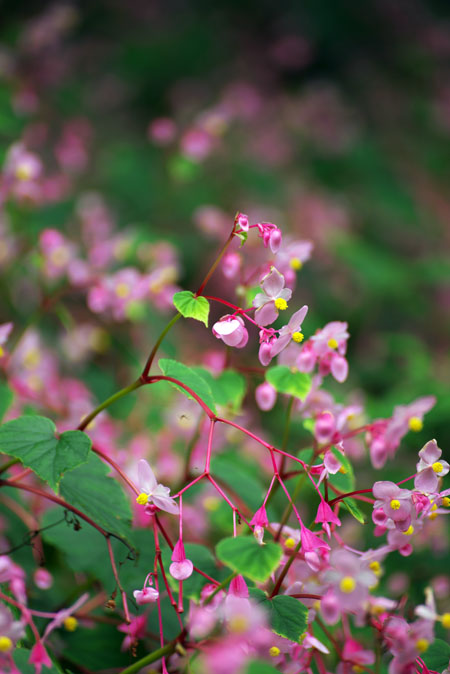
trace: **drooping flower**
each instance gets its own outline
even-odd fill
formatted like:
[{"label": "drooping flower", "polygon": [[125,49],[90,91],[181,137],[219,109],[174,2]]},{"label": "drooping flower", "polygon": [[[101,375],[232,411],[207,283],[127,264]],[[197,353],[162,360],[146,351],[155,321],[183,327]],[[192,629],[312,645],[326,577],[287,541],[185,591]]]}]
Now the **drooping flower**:
[{"label": "drooping flower", "polygon": [[449,472],[450,466],[445,460],[440,459],[442,451],[437,445],[436,440],[430,440],[419,452],[420,461],[417,464],[418,475],[416,477],[414,482],[415,488],[425,493],[432,493],[436,491],[439,483],[438,478],[444,476]]},{"label": "drooping flower", "polygon": [[259,408],[264,411],[269,411],[274,407],[277,397],[277,391],[273,388],[269,382],[264,382],[255,389],[255,396],[256,402]]},{"label": "drooping flower", "polygon": [[136,500],[139,505],[145,505],[152,503],[160,509],[173,514],[179,514],[179,509],[178,505],[170,495],[170,488],[158,483],[154,474],[150,466],[146,460],[142,459],[138,461],[138,485],[141,492]]},{"label": "drooping flower", "polygon": [[285,280],[275,267],[272,267],[269,273],[262,278],[261,285],[263,292],[256,295],[253,301],[253,305],[256,309],[255,314],[255,320],[259,326],[265,326],[274,322],[278,316],[278,311],[287,309],[287,303],[292,296],[292,292],[289,288],[285,288]]},{"label": "drooping flower", "polygon": [[244,321],[240,315],[226,315],[213,325],[212,331],[216,338],[221,339],[226,345],[238,348],[242,348],[247,344],[248,338],[248,332],[244,325]]},{"label": "drooping flower", "polygon": [[180,538],[175,545],[171,556],[172,562],[169,569],[171,576],[177,580],[181,581],[185,580],[191,576],[193,571],[193,565],[192,561],[186,558],[183,542]]}]

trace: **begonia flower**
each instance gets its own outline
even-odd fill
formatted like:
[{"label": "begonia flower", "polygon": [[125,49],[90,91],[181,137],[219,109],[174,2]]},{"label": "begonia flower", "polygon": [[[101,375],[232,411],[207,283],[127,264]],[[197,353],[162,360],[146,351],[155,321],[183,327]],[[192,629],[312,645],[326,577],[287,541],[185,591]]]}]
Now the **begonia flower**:
[{"label": "begonia flower", "polygon": [[215,337],[222,340],[226,345],[238,348],[242,348],[247,344],[248,338],[248,332],[244,325],[244,321],[240,315],[226,315],[213,325],[212,330]]},{"label": "begonia flower", "polygon": [[420,461],[416,465],[418,473],[414,482],[415,488],[425,493],[432,493],[437,491],[439,481],[438,478],[444,476],[449,472],[450,466],[445,460],[440,459],[442,451],[438,446],[436,440],[430,440],[419,452]]},{"label": "begonia flower", "polygon": [[186,558],[183,542],[180,538],[175,545],[171,556],[172,562],[169,568],[170,575],[177,580],[181,581],[185,580],[191,576],[193,571],[193,565],[192,561]]},{"label": "begonia flower", "polygon": [[287,325],[282,327],[280,330],[278,339],[272,344],[271,353],[271,357],[273,358],[279,354],[292,340],[297,343],[301,343],[304,337],[301,331],[303,321],[309,308],[305,305],[303,307],[293,314]]},{"label": "begonia flower", "polygon": [[179,509],[178,505],[170,495],[170,488],[158,483],[154,474],[150,466],[146,460],[142,459],[138,461],[138,485],[141,492],[136,500],[139,505],[145,505],[152,503],[160,509],[173,514],[179,514]]},{"label": "begonia flower", "polygon": [[255,314],[255,320],[258,325],[265,326],[274,322],[278,316],[278,311],[287,309],[287,303],[292,296],[292,292],[289,288],[285,288],[285,280],[275,267],[272,267],[269,273],[265,275],[261,281],[261,285],[263,292],[256,295],[253,301],[253,305],[256,309]]}]

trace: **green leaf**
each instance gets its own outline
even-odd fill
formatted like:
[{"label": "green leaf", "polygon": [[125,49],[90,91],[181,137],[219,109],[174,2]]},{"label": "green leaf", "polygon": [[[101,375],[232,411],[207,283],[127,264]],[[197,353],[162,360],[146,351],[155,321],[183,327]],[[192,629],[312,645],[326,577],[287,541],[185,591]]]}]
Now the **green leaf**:
[{"label": "green leaf", "polygon": [[212,473],[221,477],[221,480],[233,491],[230,495],[231,500],[234,500],[233,493],[237,494],[254,512],[260,507],[265,492],[262,484],[258,479],[258,473],[255,469],[240,461],[238,456],[228,455],[221,454],[212,458],[211,465]]},{"label": "green leaf", "polygon": [[87,461],[91,445],[91,440],[86,434],[80,431],[66,431],[58,436],[53,422],[46,417],[34,416],[23,416],[8,422],[0,427],[0,451],[19,459],[25,466],[30,468],[43,480],[47,482],[56,493],[62,476]]},{"label": "green leaf", "polygon": [[184,318],[191,318],[203,322],[207,328],[208,326],[208,321],[210,306],[208,300],[202,296],[195,297],[191,291],[182,291],[174,294],[173,299],[173,303],[175,307]]},{"label": "green leaf", "polygon": [[239,536],[223,539],[216,547],[216,551],[217,557],[234,571],[256,582],[265,582],[277,568],[282,556],[282,548],[278,544],[271,542],[259,545],[253,536]]},{"label": "green leaf", "polygon": [[225,406],[229,405],[234,413],[239,411],[246,392],[246,382],[243,376],[231,369],[224,370],[216,379],[209,370],[201,367],[195,367],[191,369],[201,376],[209,385],[213,396],[214,402],[218,405]]},{"label": "green leaf", "polygon": [[13,400],[13,393],[10,389],[5,382],[0,382],[0,421],[2,420],[4,415],[9,408]]},{"label": "green leaf", "polygon": [[[186,557],[191,560],[196,567],[213,578],[218,579],[219,573],[213,556],[209,549],[199,544],[192,543],[188,543],[184,545]],[[196,601],[200,600],[200,594],[203,587],[210,582],[209,580],[194,570],[191,576],[183,582],[183,595]],[[171,550],[165,549],[162,556],[165,568],[168,569],[171,562]],[[179,582],[167,574],[168,581],[174,590],[178,591],[179,587]]]},{"label": "green leaf", "polygon": [[[95,454],[91,454],[88,462],[65,475],[62,480],[60,486],[61,494],[66,501],[79,509],[106,530],[123,538],[128,539],[131,519],[131,512],[129,500],[116,480],[107,476],[110,471]],[[86,524],[81,522],[82,526],[90,526]]]},{"label": "green leaf", "polygon": [[[158,364],[163,374],[178,380],[193,390],[214,413],[216,412],[213,396],[210,387],[206,381],[196,372],[182,363],[171,359],[159,359]],[[169,382],[190,399],[193,397],[187,391],[176,384]]]},{"label": "green leaf", "polygon": [[450,645],[442,640],[436,639],[429,647],[425,653],[421,656],[430,670],[435,670],[440,672],[447,668],[450,658]]},{"label": "green leaf", "polygon": [[274,667],[268,663],[262,660],[253,660],[247,664],[246,674],[279,674],[279,670]]},{"label": "green leaf", "polygon": [[241,241],[240,247],[242,247],[245,243],[247,240],[248,236],[248,232],[242,231],[243,232],[235,233],[235,236],[239,238]]},{"label": "green leaf", "polygon": [[294,396],[303,400],[307,395],[311,388],[311,380],[310,376],[284,365],[277,365],[266,370],[266,379],[278,392]]},{"label": "green leaf", "polygon": [[363,524],[364,524],[366,520],[365,515],[361,511],[357,505],[354,499],[350,498],[341,499],[343,504],[356,520]]},{"label": "green leaf", "polygon": [[278,595],[272,598],[268,598],[262,590],[252,588],[250,591],[251,598],[263,607],[268,613],[271,626],[273,631],[278,635],[298,643],[307,628],[307,621],[308,609],[297,599],[288,595]]}]

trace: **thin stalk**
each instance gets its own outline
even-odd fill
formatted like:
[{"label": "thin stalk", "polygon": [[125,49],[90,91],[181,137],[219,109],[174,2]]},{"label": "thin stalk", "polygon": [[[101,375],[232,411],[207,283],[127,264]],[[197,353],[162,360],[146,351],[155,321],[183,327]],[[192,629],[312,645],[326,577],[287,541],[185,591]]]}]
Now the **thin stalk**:
[{"label": "thin stalk", "polygon": [[195,294],[197,296],[201,295],[204,288],[217,267],[219,263],[226,251],[228,247],[233,239],[235,232],[236,223],[235,223],[232,230],[231,234],[222,247],[215,261],[210,268],[205,277],[199,288]]},{"label": "thin stalk", "polygon": [[171,643],[167,644],[163,647],[156,650],[146,656],[145,656],[128,667],[122,670],[121,670],[120,674],[135,674],[139,672],[147,665],[159,660],[163,657],[171,654],[175,651],[176,647],[176,641]]},{"label": "thin stalk", "polygon": [[203,605],[204,606],[208,605],[212,600],[218,593],[220,590],[224,589],[224,587],[237,575],[234,571],[233,573],[223,580],[219,585],[215,587],[214,591],[204,600]]},{"label": "thin stalk", "polygon": [[142,381],[146,379],[148,375],[155,356],[158,349],[167,333],[168,333],[174,324],[181,318],[181,314],[178,312],[170,321],[164,329],[160,335],[151,352],[148,358],[141,377]]},{"label": "thin stalk", "polygon": [[86,416],[78,426],[78,430],[84,430],[95,417],[101,412],[115,402],[125,396],[129,393],[140,387],[144,385],[144,382],[139,379],[127,387],[120,390],[111,396],[93,410],[90,414]]}]

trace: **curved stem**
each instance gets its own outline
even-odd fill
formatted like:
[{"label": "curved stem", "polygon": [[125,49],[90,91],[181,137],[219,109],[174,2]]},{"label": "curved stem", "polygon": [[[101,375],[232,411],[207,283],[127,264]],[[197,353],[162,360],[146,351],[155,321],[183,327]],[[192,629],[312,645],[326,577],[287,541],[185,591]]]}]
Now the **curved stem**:
[{"label": "curved stem", "polygon": [[146,364],[144,368],[141,376],[141,380],[145,380],[148,376],[150,369],[157,351],[163,340],[166,335],[175,323],[181,318],[181,314],[178,312],[170,321],[164,329],[160,335],[151,352],[147,360]]},{"label": "curved stem", "polygon": [[167,644],[163,647],[156,650],[146,656],[145,656],[128,667],[122,670],[121,670],[120,674],[135,674],[141,671],[143,667],[150,664],[175,651],[177,642],[176,641],[171,643]]},{"label": "curved stem", "polygon": [[235,233],[236,223],[236,218],[235,220],[232,231],[224,244],[221,249],[215,261],[210,268],[205,277],[199,288],[195,294],[197,296],[201,295],[204,288],[217,267],[219,263],[226,251],[228,247],[233,239]]},{"label": "curved stem", "polygon": [[111,396],[93,410],[90,414],[86,416],[78,426],[77,430],[84,430],[95,417],[102,411],[118,400],[120,399],[129,393],[143,385],[145,383],[139,379],[132,384],[120,390]]}]

